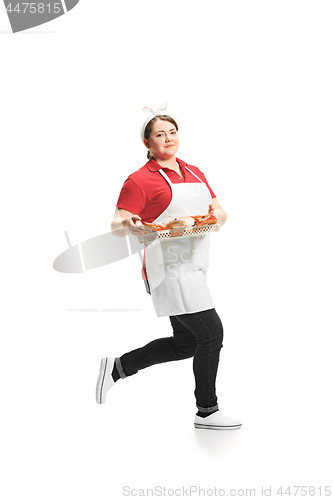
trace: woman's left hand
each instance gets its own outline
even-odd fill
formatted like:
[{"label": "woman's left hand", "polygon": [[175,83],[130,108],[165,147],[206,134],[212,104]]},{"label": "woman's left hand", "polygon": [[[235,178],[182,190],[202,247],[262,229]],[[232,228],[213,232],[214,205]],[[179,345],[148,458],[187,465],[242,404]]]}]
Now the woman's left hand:
[{"label": "woman's left hand", "polygon": [[214,209],[212,204],[209,205],[209,209],[208,211],[209,215],[213,215],[217,218],[218,218],[218,214],[216,210]]},{"label": "woman's left hand", "polygon": [[213,197],[212,202],[209,206],[209,211],[207,212],[211,215],[215,215],[214,216],[221,221],[222,226],[225,222],[227,218],[227,214],[226,213],[219,203],[217,199],[218,198],[214,198]]}]

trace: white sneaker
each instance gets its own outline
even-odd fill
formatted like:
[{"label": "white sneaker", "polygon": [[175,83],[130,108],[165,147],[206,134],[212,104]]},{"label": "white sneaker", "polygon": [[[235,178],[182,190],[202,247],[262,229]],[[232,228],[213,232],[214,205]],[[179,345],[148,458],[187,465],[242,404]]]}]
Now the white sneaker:
[{"label": "white sneaker", "polygon": [[201,417],[195,414],[194,426],[198,429],[224,430],[230,430],[237,429],[241,428],[242,424],[239,420],[228,417],[219,410],[206,417]]},{"label": "white sneaker", "polygon": [[98,404],[104,404],[106,400],[106,395],[109,390],[114,384],[115,382],[112,377],[112,373],[114,365],[115,358],[103,358],[101,361],[100,371],[99,376],[97,381],[96,392],[96,400]]}]

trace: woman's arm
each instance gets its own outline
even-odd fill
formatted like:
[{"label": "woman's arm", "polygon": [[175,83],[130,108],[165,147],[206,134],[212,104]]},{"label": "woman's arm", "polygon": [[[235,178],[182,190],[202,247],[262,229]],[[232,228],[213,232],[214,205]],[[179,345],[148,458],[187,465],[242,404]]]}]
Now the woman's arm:
[{"label": "woman's arm", "polygon": [[123,209],[116,207],[114,217],[111,223],[111,230],[112,234],[119,237],[123,237],[127,235],[128,231],[135,235],[140,235],[145,233],[147,231],[141,226],[137,226],[136,222],[142,219],[137,215]]},{"label": "woman's arm", "polygon": [[226,222],[227,218],[227,215],[223,208],[221,206],[217,199],[218,198],[213,198],[211,203],[209,206],[209,214],[213,215],[222,221],[222,225]]}]

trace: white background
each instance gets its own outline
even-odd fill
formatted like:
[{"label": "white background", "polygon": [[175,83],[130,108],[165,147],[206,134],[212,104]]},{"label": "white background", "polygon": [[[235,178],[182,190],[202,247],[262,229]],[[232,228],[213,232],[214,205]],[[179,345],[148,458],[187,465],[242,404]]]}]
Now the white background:
[{"label": "white background", "polygon": [[[332,483],[332,210],[333,6],[331,0],[229,0],[185,1],[131,0],[120,2],[81,0],[75,9],[51,23],[12,35],[4,7],[0,11],[1,77],[1,283],[2,287],[1,365],[1,452],[4,456],[1,485],[3,499],[70,499],[123,498],[123,487],[137,488],[196,486],[204,488],[255,488],[259,498],[262,486],[272,485],[272,494],[281,485],[325,486]],[[108,231],[116,201],[124,179],[147,161],[139,136],[144,106],[157,107],[169,100],[169,111],[179,119],[181,144],[178,157],[202,169],[229,218],[219,234],[213,235],[209,285],[226,332],[217,381],[220,410],[243,421],[243,429],[232,432],[194,431],[195,404],[192,360],[152,367],[116,384],[104,405],[95,404],[95,387],[101,356],[118,356],[158,337],[172,335],[168,318],[157,318],[141,279],[138,255],[80,275],[58,273],[52,269],[53,260],[68,247],[63,231],[67,230],[72,245]]]}]

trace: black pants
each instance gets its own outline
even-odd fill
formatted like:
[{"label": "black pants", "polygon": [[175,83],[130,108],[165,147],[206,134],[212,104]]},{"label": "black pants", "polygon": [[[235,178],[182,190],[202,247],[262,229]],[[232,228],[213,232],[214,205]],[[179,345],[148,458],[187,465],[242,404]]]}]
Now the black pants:
[{"label": "black pants", "polygon": [[172,337],[157,339],[140,348],[131,351],[116,359],[116,366],[122,379],[132,375],[142,369],[156,364],[189,358],[193,356],[193,368],[195,379],[195,391],[196,403],[199,410],[208,412],[218,409],[215,385],[220,353],[223,343],[223,327],[220,319],[214,308],[196,313],[169,316],[174,333]]}]

